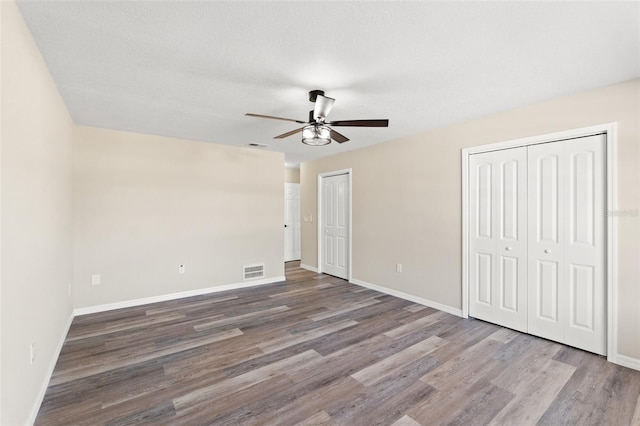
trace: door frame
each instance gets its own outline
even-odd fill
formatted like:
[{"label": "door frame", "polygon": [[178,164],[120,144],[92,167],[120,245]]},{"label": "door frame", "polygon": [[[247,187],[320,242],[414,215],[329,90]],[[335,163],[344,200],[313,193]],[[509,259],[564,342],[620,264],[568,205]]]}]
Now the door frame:
[{"label": "door frame", "polygon": [[352,180],[353,175],[352,168],[339,170],[321,173],[318,173],[317,182],[317,194],[318,198],[317,203],[317,221],[318,225],[317,230],[317,255],[318,273],[322,273],[322,225],[323,221],[322,208],[322,178],[347,174],[349,191],[348,204],[349,208],[348,217],[349,222],[348,237],[348,269],[347,273],[348,281],[351,282],[352,278],[352,195]]},{"label": "door frame", "polygon": [[617,238],[617,223],[613,214],[608,213],[617,210],[617,122],[608,123],[519,139],[461,149],[462,179],[462,314],[465,319],[469,317],[469,216],[468,212],[469,182],[468,169],[470,155],[479,153],[553,142],[601,134],[605,134],[606,140],[606,166],[605,183],[606,193],[605,202],[606,226],[605,230],[607,239],[605,257],[607,310],[606,319],[607,361],[617,363],[618,297]]}]

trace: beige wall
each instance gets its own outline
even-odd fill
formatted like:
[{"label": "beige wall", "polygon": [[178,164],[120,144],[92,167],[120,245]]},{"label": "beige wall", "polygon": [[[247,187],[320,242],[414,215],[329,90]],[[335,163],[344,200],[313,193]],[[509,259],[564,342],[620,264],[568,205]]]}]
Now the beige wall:
[{"label": "beige wall", "polygon": [[[74,307],[80,308],[182,292],[243,282],[242,269],[245,264],[265,263],[267,279],[284,276],[282,222],[284,215],[284,189],[282,180],[283,154],[279,153],[117,131],[77,126],[75,130],[73,162],[73,179]],[[91,286],[91,274],[101,274],[101,286]],[[187,272],[178,275],[178,264],[184,264]]]},{"label": "beige wall", "polygon": [[285,169],[285,183],[300,183],[300,169],[286,168]]},{"label": "beige wall", "polygon": [[[461,148],[504,141],[611,122],[618,122],[618,209],[631,212],[639,210],[640,164],[640,79],[629,82],[557,99],[489,116],[395,141],[349,152],[301,165],[301,215],[317,214],[317,173],[349,168],[353,168],[353,263],[352,268],[353,278],[403,292],[456,308],[461,308]],[[618,216],[619,238],[618,254],[619,258],[619,353],[640,360],[640,216]],[[302,223],[302,264],[317,266],[317,223]],[[395,273],[395,263],[403,263],[403,273]]]},{"label": "beige wall", "polygon": [[[15,425],[27,423],[37,408],[41,391],[48,382],[48,375],[57,354],[57,347],[64,335],[72,310],[68,289],[71,279],[71,159],[72,121],[43,60],[14,2],[2,1],[0,7],[2,16],[1,31],[1,131],[0,136],[1,158],[0,218],[1,226],[1,298],[1,379],[2,395],[0,424]],[[35,342],[36,356],[34,364],[30,364],[30,342]]]}]

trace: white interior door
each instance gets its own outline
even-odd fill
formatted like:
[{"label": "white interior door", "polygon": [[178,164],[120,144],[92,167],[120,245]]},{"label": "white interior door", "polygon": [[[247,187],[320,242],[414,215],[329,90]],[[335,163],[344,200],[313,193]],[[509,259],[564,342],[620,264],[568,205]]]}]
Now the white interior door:
[{"label": "white interior door", "polygon": [[472,155],[469,162],[470,194],[470,302],[469,307],[471,316],[522,331],[527,331],[527,204],[526,191],[527,174],[526,147],[517,148]]},{"label": "white interior door", "polygon": [[530,196],[529,211],[529,311],[528,326],[531,333],[600,354],[606,353],[605,306],[605,258],[604,209],[605,135],[596,135],[588,137],[529,147],[529,165],[528,188]]},{"label": "white interior door", "polygon": [[300,233],[301,229],[300,224],[300,184],[294,183],[285,183],[285,219],[284,223],[285,243],[285,249],[284,258],[285,262],[295,260],[301,259],[300,238]]},{"label": "white interior door", "polygon": [[321,201],[322,205],[320,234],[321,244],[321,264],[322,272],[348,280],[349,262],[349,201],[350,197],[349,190],[349,174],[323,177],[321,181]]}]

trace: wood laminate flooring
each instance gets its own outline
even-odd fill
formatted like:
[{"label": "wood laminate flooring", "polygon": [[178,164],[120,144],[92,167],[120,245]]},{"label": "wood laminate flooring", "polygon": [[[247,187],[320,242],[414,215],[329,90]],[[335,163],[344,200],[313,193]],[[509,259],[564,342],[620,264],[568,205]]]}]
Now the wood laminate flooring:
[{"label": "wood laminate flooring", "polygon": [[287,263],[285,282],[76,317],[66,339],[35,424],[40,425],[128,425],[132,424],[217,425],[416,425],[461,424],[467,425],[592,424],[621,425],[640,424],[640,372],[609,363],[602,357],[477,320],[461,318],[348,283],[341,279],[300,269],[296,261]]}]

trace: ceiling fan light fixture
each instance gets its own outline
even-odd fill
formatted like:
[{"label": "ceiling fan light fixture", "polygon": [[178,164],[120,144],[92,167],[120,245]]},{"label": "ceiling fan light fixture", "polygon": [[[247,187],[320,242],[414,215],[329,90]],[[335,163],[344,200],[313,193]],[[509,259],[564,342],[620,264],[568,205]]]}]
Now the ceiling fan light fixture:
[{"label": "ceiling fan light fixture", "polygon": [[331,141],[330,128],[326,126],[317,124],[307,126],[302,129],[302,143],[313,146],[321,146],[329,144]]},{"label": "ceiling fan light fixture", "polygon": [[347,142],[350,139],[332,128],[338,126],[361,127],[388,127],[389,123],[389,119],[347,120],[343,120],[326,122],[326,119],[336,99],[325,96],[323,91],[319,90],[314,90],[308,93],[310,101],[315,103],[313,110],[309,111],[309,117],[307,122],[288,118],[267,115],[248,113],[244,114],[247,116],[277,120],[296,122],[305,126],[276,136],[273,139],[282,139],[302,133],[302,142],[307,145],[314,146],[322,146],[330,144],[333,139],[340,144]]}]

